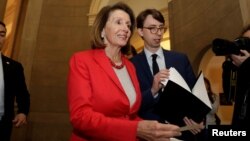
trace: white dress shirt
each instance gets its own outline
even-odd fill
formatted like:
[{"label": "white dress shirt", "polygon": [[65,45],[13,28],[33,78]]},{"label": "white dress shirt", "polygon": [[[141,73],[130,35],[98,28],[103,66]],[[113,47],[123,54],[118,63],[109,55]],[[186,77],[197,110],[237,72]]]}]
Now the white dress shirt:
[{"label": "white dress shirt", "polygon": [[[157,65],[158,63],[159,70],[164,69],[166,68],[165,61],[165,60],[162,47],[161,47],[154,53],[151,52],[144,47],[144,50],[147,60],[148,63],[152,74],[153,76],[153,71],[152,60],[152,56],[153,54],[157,54],[158,55],[156,59]],[[154,94],[154,98],[157,98],[158,96],[158,92],[155,96]]]},{"label": "white dress shirt", "polygon": [[3,73],[3,69],[2,56],[1,58],[2,55],[0,51],[0,121],[1,119],[4,114],[4,80]]},{"label": "white dress shirt", "polygon": [[151,52],[144,47],[144,50],[148,63],[149,64],[152,75],[153,75],[152,59],[152,54],[156,54],[158,55],[156,59],[157,64],[158,62],[159,70],[164,69],[166,68],[165,61],[164,57],[163,50],[161,47],[154,53]]}]

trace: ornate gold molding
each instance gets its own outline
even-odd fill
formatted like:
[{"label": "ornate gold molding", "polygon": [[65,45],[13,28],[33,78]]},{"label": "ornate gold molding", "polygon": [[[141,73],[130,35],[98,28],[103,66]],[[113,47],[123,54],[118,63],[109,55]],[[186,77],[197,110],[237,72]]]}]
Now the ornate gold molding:
[{"label": "ornate gold molding", "polygon": [[109,2],[109,0],[92,0],[91,5],[89,11],[88,15],[87,13],[88,19],[88,25],[91,26],[92,26],[93,23],[97,14],[102,7],[107,5]]}]

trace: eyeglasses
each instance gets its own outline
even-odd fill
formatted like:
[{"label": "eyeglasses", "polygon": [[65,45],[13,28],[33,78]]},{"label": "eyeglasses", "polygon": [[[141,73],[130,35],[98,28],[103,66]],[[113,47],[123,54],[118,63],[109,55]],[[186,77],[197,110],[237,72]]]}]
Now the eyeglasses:
[{"label": "eyeglasses", "polygon": [[0,35],[1,37],[5,37],[6,35],[6,31],[0,31]]},{"label": "eyeglasses", "polygon": [[153,34],[159,33],[157,32],[160,31],[161,33],[165,33],[167,29],[167,27],[158,27],[160,28],[154,27],[142,27],[149,30],[151,30],[149,31]]}]

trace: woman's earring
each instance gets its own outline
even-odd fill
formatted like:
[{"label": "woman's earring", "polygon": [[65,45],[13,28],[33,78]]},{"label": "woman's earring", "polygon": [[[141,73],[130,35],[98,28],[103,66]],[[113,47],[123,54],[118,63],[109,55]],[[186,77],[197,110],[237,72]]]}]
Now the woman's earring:
[{"label": "woman's earring", "polygon": [[104,31],[102,31],[101,36],[102,39],[104,39],[105,35]]}]

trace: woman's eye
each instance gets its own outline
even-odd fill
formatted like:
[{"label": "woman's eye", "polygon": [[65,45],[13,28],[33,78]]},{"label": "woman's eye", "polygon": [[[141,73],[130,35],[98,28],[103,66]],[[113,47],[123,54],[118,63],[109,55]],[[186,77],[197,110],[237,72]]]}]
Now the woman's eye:
[{"label": "woman's eye", "polygon": [[121,23],[121,21],[119,19],[116,23],[120,25]]}]

